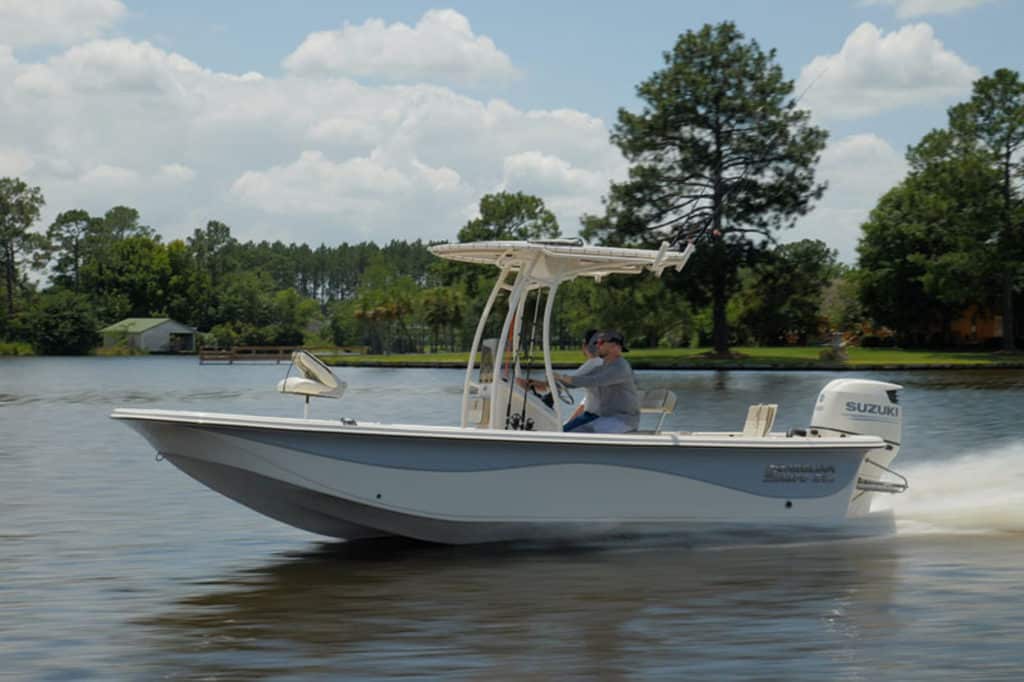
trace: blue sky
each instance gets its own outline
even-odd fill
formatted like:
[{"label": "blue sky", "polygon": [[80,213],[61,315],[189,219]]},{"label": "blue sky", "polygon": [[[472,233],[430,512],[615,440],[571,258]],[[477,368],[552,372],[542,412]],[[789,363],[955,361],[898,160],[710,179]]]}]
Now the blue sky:
[{"label": "blue sky", "polygon": [[801,91],[814,81],[802,102],[832,135],[818,173],[832,186],[817,210],[788,235],[822,239],[852,261],[859,225],[880,194],[904,175],[903,150],[945,119],[945,107],[969,97],[971,80],[1002,66],[1022,70],[1021,4],[1003,0],[863,0],[820,2],[653,2],[472,3],[386,2],[122,2],[118,0],[0,0],[0,175],[20,175],[44,188],[49,214],[80,206],[97,213],[119,202],[140,208],[144,219],[169,238],[184,236],[210,219],[224,220],[240,238],[334,243],[367,239],[452,238],[484,193],[506,189],[537,193],[556,211],[565,233],[575,233],[580,212],[598,210],[609,180],[622,176],[626,166],[607,138],[618,107],[635,108],[634,87],[655,70],[680,33],[706,23],[732,19],[747,36],[777,51],[777,60]]}]

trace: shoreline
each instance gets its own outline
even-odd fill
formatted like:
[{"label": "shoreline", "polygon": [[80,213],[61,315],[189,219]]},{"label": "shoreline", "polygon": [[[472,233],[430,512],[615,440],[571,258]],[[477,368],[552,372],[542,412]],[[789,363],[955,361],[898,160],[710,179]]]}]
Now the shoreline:
[{"label": "shoreline", "polygon": [[[696,363],[656,363],[642,361],[630,363],[634,370],[650,370],[665,371],[670,370],[693,371],[707,370],[726,371],[827,371],[831,372],[854,371],[974,370],[1024,370],[1024,362],[1000,363],[924,363],[840,364],[796,363],[792,364],[756,363],[726,363],[718,364]],[[465,369],[467,364],[450,361],[408,361],[388,362],[376,361],[354,362],[339,362],[332,359],[326,363],[332,367],[357,367],[400,368]],[[552,363],[552,367],[558,369],[575,369],[579,364],[563,363]]]},{"label": "shoreline", "polygon": [[[798,359],[775,361],[753,358],[747,360],[718,360],[708,359],[697,361],[683,359],[638,357],[634,359],[628,358],[634,370],[673,371],[818,371],[822,372],[901,371],[1024,370],[1024,356],[1019,360],[1007,360],[944,362],[874,362],[862,360],[842,363]],[[466,359],[393,359],[361,358],[366,356],[328,356],[320,358],[328,365],[334,367],[361,367],[415,369],[466,369]],[[97,358],[198,357],[194,354],[151,353],[145,354],[66,356],[54,356],[15,354],[0,354],[0,362],[6,358],[89,357]],[[251,358],[247,359],[236,359],[231,362],[205,362],[200,364],[222,365],[235,364],[288,364],[288,359]],[[560,370],[575,369],[579,363],[557,360],[552,362],[552,367]],[[543,371],[543,365],[534,367],[531,371]]]}]

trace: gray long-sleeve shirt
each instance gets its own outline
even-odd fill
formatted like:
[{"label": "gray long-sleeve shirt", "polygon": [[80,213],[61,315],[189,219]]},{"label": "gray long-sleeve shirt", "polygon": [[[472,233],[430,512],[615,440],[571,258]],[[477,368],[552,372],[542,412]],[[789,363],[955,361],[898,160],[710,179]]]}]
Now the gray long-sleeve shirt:
[{"label": "gray long-sleeve shirt", "polygon": [[634,431],[639,425],[639,400],[630,364],[621,356],[615,360],[602,365],[585,374],[573,376],[571,386],[588,388],[595,391],[599,408],[598,414],[602,417],[616,417],[622,420]]},{"label": "gray long-sleeve shirt", "polygon": [[[586,388],[584,402],[585,410],[595,414],[600,414],[599,402],[595,388]],[[574,372],[573,376],[576,377],[587,374],[603,365],[603,360],[595,356],[588,359]]]}]

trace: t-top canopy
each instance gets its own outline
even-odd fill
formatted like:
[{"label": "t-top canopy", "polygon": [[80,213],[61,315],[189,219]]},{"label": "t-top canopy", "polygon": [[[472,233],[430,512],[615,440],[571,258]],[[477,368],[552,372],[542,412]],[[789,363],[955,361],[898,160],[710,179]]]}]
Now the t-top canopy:
[{"label": "t-top canopy", "polygon": [[604,247],[575,244],[566,240],[547,241],[498,241],[444,244],[428,247],[435,256],[455,261],[496,266],[517,271],[530,263],[535,263],[533,275],[538,278],[555,278],[561,280],[582,276],[600,278],[610,274],[639,274],[648,269],[659,276],[663,270],[670,267],[681,270],[694,250],[692,242],[684,251],[670,251],[667,241],[657,250]]}]

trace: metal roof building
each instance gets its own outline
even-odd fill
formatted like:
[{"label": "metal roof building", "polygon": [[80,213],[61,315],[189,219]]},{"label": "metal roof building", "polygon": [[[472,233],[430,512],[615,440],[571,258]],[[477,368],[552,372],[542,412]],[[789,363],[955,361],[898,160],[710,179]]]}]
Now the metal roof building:
[{"label": "metal roof building", "polygon": [[197,330],[168,318],[127,318],[100,330],[103,337],[103,347],[111,347],[122,345],[149,352],[195,352]]}]

